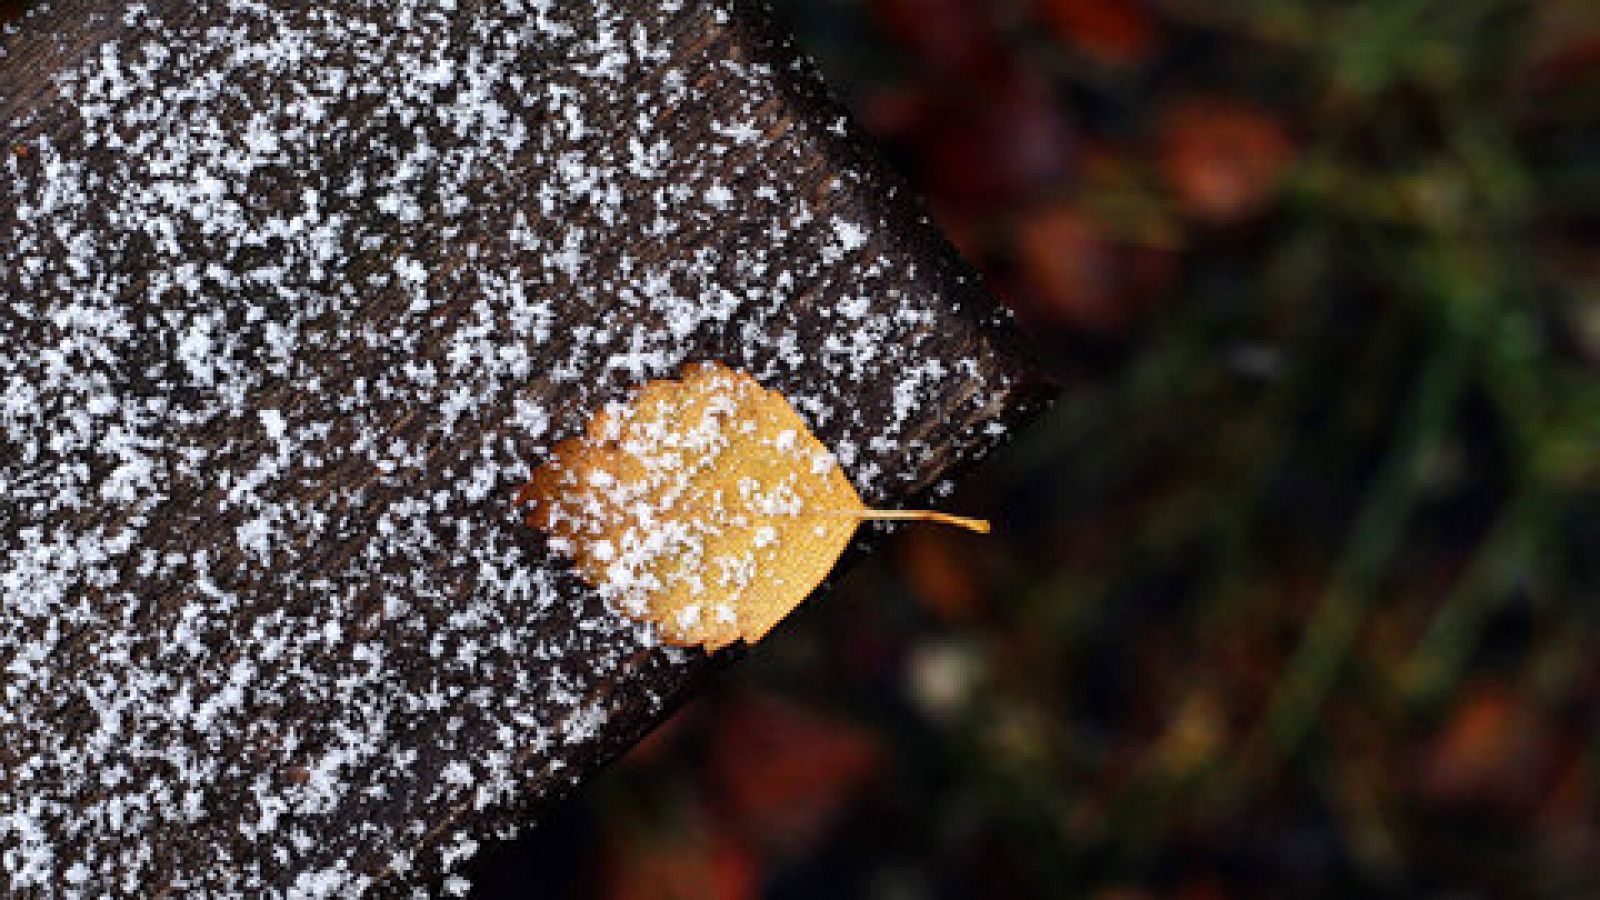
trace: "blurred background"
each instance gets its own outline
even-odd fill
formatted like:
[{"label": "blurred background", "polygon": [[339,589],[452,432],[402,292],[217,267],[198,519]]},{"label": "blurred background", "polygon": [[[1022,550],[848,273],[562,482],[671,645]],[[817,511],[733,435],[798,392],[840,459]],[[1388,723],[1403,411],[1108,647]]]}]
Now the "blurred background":
[{"label": "blurred background", "polygon": [[1600,2],[1560,0],[774,0],[776,11],[889,157],[922,192],[943,229],[1019,316],[1066,387],[1058,406],[967,480],[947,508],[995,518],[999,537],[983,539],[937,529],[905,529],[530,836],[478,861],[476,898],[872,898],[1592,897],[1600,892],[1600,206]]},{"label": "blurred background", "polygon": [[563,892],[603,898],[983,898],[1600,897],[1600,154],[1600,4],[1591,0],[779,0],[775,9],[856,115],[926,198],[943,229],[1026,324],[1067,387],[1058,407],[964,483],[948,508],[996,518],[998,539],[934,529],[904,529],[523,844],[488,856],[477,874],[480,899]]}]

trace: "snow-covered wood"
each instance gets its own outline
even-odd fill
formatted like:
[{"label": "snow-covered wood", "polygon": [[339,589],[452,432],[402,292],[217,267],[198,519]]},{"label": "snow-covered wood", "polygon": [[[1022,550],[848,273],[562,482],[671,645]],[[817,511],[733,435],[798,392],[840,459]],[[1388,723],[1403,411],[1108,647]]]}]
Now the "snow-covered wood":
[{"label": "snow-covered wood", "polygon": [[0,880],[8,896],[207,895],[323,897],[442,883],[483,838],[525,818],[644,733],[715,661],[669,647],[605,607],[521,525],[510,498],[550,447],[631,385],[707,358],[745,369],[789,396],[871,502],[889,506],[923,494],[995,443],[1037,391],[1007,323],[785,47],[769,39],[760,10],[743,2],[515,0],[49,0],[0,42]]}]

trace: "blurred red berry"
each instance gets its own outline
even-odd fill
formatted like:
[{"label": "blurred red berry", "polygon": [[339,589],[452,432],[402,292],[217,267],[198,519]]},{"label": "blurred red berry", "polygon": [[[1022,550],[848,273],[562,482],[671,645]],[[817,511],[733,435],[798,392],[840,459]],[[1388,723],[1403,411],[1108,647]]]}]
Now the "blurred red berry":
[{"label": "blurred red berry", "polygon": [[1144,4],[1136,0],[1035,0],[1036,12],[1062,43],[1106,63],[1122,65],[1134,65],[1147,61],[1158,45],[1156,26]]},{"label": "blurred red berry", "polygon": [[908,50],[923,65],[940,72],[975,75],[992,68],[1004,55],[996,35],[992,6],[984,0],[873,0],[871,8],[880,30]]},{"label": "blurred red berry", "polygon": [[980,88],[968,86],[936,98],[925,115],[917,140],[922,186],[937,204],[971,212],[997,212],[1066,179],[1070,158],[1070,128],[1045,87],[1036,80],[1018,73],[1003,77]]}]

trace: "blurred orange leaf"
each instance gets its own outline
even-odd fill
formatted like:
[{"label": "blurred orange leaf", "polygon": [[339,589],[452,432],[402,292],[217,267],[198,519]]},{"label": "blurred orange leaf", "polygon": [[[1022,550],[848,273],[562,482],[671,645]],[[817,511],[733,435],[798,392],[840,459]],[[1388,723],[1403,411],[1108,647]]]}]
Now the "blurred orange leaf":
[{"label": "blurred orange leaf", "polygon": [[968,622],[979,613],[986,603],[982,576],[972,568],[973,558],[947,533],[935,530],[919,530],[906,534],[900,544],[902,565],[920,600],[941,620],[952,623]]},{"label": "blurred orange leaf", "polygon": [[1017,263],[1025,294],[1014,301],[1023,317],[1041,325],[1064,327],[1088,333],[1110,335],[1122,333],[1169,288],[1176,261],[1171,247],[1113,242],[1102,231],[1098,222],[1070,205],[1052,205],[1026,213],[1015,223]]},{"label": "blurred orange leaf", "polygon": [[1486,682],[1474,686],[1465,692],[1424,754],[1419,781],[1424,792],[1444,798],[1463,799],[1495,793],[1498,784],[1508,773],[1516,770],[1531,746],[1533,721],[1523,699],[1508,685],[1498,682]]},{"label": "blurred orange leaf", "polygon": [[881,767],[881,753],[870,732],[796,708],[771,697],[741,699],[718,718],[710,750],[711,771],[732,816],[756,839],[785,846],[805,845]]},{"label": "blurred orange leaf", "polygon": [[1174,104],[1163,117],[1160,153],[1162,168],[1183,210],[1193,217],[1219,224],[1237,222],[1259,214],[1291,161],[1295,151],[1282,121],[1264,110],[1230,101],[1186,101]]},{"label": "blurred orange leaf", "polygon": [[654,828],[643,834],[614,835],[606,848],[602,866],[600,894],[608,900],[743,900],[759,896],[759,864],[743,846],[731,836],[696,825],[669,828]]}]

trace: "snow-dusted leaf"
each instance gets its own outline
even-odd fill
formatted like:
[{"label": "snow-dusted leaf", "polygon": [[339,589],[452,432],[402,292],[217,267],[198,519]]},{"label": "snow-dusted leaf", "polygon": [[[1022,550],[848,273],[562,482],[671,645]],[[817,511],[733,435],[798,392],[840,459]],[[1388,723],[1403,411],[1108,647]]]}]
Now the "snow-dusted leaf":
[{"label": "snow-dusted leaf", "polygon": [[655,623],[666,642],[717,649],[738,640],[757,641],[811,593],[832,568],[863,520],[895,518],[935,519],[985,532],[988,523],[930,513],[869,510],[832,455],[781,393],[765,389],[750,376],[713,362],[688,367],[680,379],[645,383],[631,403],[609,406],[592,417],[585,433],[562,442],[517,497],[530,506],[528,523],[550,535],[554,548],[572,558],[578,571],[629,615]]}]

